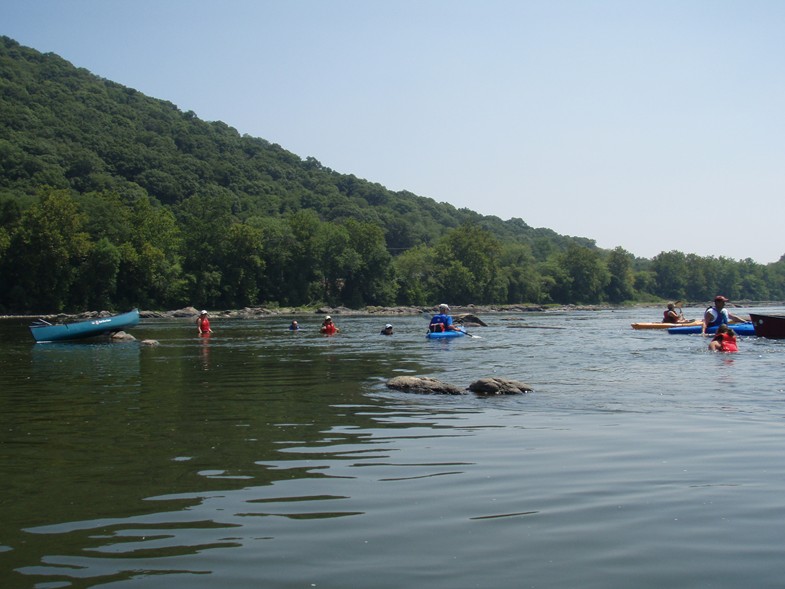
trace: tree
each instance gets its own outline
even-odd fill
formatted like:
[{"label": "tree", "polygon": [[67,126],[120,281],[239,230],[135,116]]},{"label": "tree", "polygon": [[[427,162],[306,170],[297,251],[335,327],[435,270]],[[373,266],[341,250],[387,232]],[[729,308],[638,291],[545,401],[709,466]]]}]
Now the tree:
[{"label": "tree", "polygon": [[414,305],[421,306],[431,304],[436,300],[438,293],[436,275],[436,254],[434,249],[425,245],[421,245],[404,252],[393,259],[396,279],[398,283],[397,293],[397,302],[402,305]]},{"label": "tree", "polygon": [[356,257],[352,256],[352,263],[347,266],[342,298],[347,305],[357,307],[368,305],[390,305],[395,299],[396,283],[390,255],[387,250],[383,232],[377,225],[349,220],[345,225],[349,235],[348,250],[355,253]]},{"label": "tree", "polygon": [[342,302],[341,295],[344,283],[344,278],[359,262],[359,256],[353,251],[348,248],[349,236],[346,227],[329,223],[320,224],[313,240],[318,257],[318,270],[321,288],[317,300],[321,300],[331,304],[338,304]]},{"label": "tree", "polygon": [[544,296],[542,289],[542,278],[537,268],[536,262],[529,246],[522,244],[505,244],[502,248],[499,264],[500,268],[500,274],[505,286],[504,297],[499,299],[511,304],[520,303],[534,303],[543,302]]},{"label": "tree", "polygon": [[285,263],[281,274],[283,281],[279,288],[288,292],[278,299],[289,300],[291,304],[302,305],[314,300],[320,300],[322,290],[321,255],[319,236],[322,223],[314,210],[301,210],[291,215],[287,222],[290,239],[282,241],[279,247],[283,248],[289,261]]},{"label": "tree", "polygon": [[222,282],[221,287],[223,291],[222,301],[228,306],[239,307],[254,305],[258,302],[258,297],[264,278],[263,272],[265,267],[262,231],[258,228],[240,223],[234,223],[229,228],[224,237],[219,263],[222,270]]},{"label": "tree", "polygon": [[594,303],[602,301],[605,290],[610,281],[610,275],[597,252],[589,248],[571,244],[561,258],[562,265],[570,277],[570,300],[575,302]]},{"label": "tree", "polygon": [[439,280],[439,286],[437,290],[437,296],[438,300],[444,301],[448,300],[457,304],[468,304],[476,300],[475,298],[476,294],[475,284],[472,272],[458,260],[453,260],[441,268],[438,274]]},{"label": "tree", "polygon": [[78,268],[77,279],[71,294],[71,307],[85,309],[113,309],[116,298],[117,282],[121,259],[121,253],[117,247],[104,237],[91,246],[84,261]]},{"label": "tree", "polygon": [[[439,280],[441,284],[441,298],[460,303],[483,303],[492,302],[494,294],[499,295],[498,270],[498,258],[502,248],[488,231],[478,227],[462,226],[450,231],[436,246],[437,254],[442,266],[439,272]],[[466,282],[459,284],[455,281],[460,279]]]},{"label": "tree", "polygon": [[620,247],[617,247],[608,255],[607,266],[610,277],[606,291],[610,302],[617,304],[633,298],[634,294],[634,277],[632,269],[633,255]]},{"label": "tree", "polygon": [[652,264],[652,268],[656,275],[656,294],[666,299],[677,300],[687,298],[687,284],[691,274],[690,269],[687,264],[685,254],[678,251],[673,251],[669,252],[662,252],[653,258]]},{"label": "tree", "polygon": [[90,248],[89,236],[83,230],[85,218],[79,211],[76,201],[64,190],[43,190],[38,201],[23,213],[18,224],[11,234],[7,252],[7,265],[4,273],[7,282],[9,306],[27,311],[43,311],[56,312],[64,310],[77,275],[77,267],[85,260]]},{"label": "tree", "polygon": [[221,304],[224,292],[221,286],[223,279],[221,263],[223,258],[223,240],[230,227],[236,220],[233,214],[234,195],[224,189],[212,188],[181,202],[176,211],[183,238],[183,256],[182,267],[188,284],[189,298],[201,306],[215,306]]},{"label": "tree", "polygon": [[181,260],[181,252],[183,241],[173,213],[169,209],[155,205],[145,196],[134,202],[130,220],[131,232],[130,238],[119,247],[121,258],[120,269],[118,277],[117,298],[125,306],[179,306],[187,302],[186,283],[182,273]]}]

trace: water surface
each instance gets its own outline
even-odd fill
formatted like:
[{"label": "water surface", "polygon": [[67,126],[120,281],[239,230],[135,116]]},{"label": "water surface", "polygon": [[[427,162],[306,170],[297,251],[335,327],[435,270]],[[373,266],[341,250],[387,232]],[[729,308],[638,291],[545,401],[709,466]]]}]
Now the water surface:
[{"label": "water surface", "polygon": [[[201,339],[189,321],[145,320],[131,332],[139,339],[155,338],[161,346],[145,348],[136,343],[35,344],[22,321],[0,321],[0,586],[42,588],[110,586],[129,588],[562,587],[782,587],[785,583],[785,435],[785,342],[744,337],[737,355],[710,354],[702,337],[632,330],[629,323],[656,319],[657,310],[639,310],[482,316],[490,327],[471,330],[479,337],[445,341],[425,340],[426,318],[336,317],[342,333],[329,339],[318,335],[318,319],[301,316],[302,332],[288,333],[289,317],[247,321],[213,321],[214,335]],[[512,397],[419,396],[388,390],[383,383],[395,375],[432,376],[462,386],[487,375],[527,381],[535,392]],[[394,337],[378,335],[388,320],[396,326]]]}]

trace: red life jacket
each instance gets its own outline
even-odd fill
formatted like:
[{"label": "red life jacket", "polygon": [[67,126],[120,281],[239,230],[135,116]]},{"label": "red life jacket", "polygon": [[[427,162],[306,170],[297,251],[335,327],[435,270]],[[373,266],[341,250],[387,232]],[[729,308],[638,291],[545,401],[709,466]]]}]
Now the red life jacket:
[{"label": "red life jacket", "polygon": [[726,333],[722,333],[717,336],[721,342],[721,352],[737,352],[738,350],[737,342],[735,337],[731,335]]}]

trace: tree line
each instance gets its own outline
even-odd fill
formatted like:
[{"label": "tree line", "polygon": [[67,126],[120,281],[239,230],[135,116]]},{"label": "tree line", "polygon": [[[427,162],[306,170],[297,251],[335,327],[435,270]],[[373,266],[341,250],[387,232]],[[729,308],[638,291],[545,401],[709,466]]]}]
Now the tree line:
[{"label": "tree line", "polygon": [[77,194],[63,189],[41,188],[37,200],[0,229],[0,307],[5,311],[39,312],[84,309],[173,308],[189,304],[219,308],[239,308],[263,304],[289,306],[343,305],[354,308],[372,305],[428,305],[445,300],[458,304],[621,303],[655,298],[707,300],[720,291],[733,299],[785,299],[785,262],[763,266],[754,263],[665,251],[651,260],[640,260],[621,248],[607,251],[572,243],[538,261],[529,245],[497,239],[488,229],[473,225],[456,226],[431,244],[421,244],[393,255],[378,224],[350,219],[334,222],[322,220],[313,210],[303,209],[279,217],[253,216],[241,222],[232,211],[232,200],[214,195],[190,198],[174,208],[163,206],[143,194],[130,202],[111,192]]},{"label": "tree line", "polygon": [[392,192],[380,185],[330,170],[313,158],[302,158],[264,140],[243,135],[221,122],[203,122],[194,114],[93,75],[51,54],[41,54],[0,36],[0,312],[50,312],[87,309],[173,308],[189,304],[223,309],[262,305],[303,306],[433,305],[434,301],[485,304],[613,303],[660,299],[710,300],[718,291],[734,299],[785,300],[785,259],[769,265],[666,251],[650,260],[637,258],[621,248],[603,250],[589,238],[559,235],[546,228],[532,228],[519,218],[505,221],[406,192]]}]

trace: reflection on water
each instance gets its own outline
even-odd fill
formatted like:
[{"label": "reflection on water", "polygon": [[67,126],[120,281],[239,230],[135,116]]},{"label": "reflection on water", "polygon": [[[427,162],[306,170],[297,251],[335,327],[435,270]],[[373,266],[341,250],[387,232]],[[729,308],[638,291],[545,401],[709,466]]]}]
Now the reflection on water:
[{"label": "reflection on water", "polygon": [[[158,340],[161,346],[67,344],[44,348],[15,338],[14,328],[0,325],[3,365],[0,380],[0,470],[5,488],[0,513],[0,570],[12,571],[2,587],[87,587],[110,582],[120,587],[346,587],[371,577],[373,587],[520,587],[523,578],[530,586],[740,586],[754,578],[756,587],[781,586],[780,557],[784,458],[782,454],[783,385],[782,342],[744,338],[737,356],[709,354],[702,338],[631,331],[632,312],[491,316],[477,339],[426,341],[421,317],[395,318],[395,336],[379,337],[379,319],[341,318],[342,333],[330,339],[318,335],[318,321],[304,321],[302,333],[287,332],[288,320],[214,322],[212,337],[198,339],[189,323],[143,322],[133,334]],[[533,384],[535,393],[519,397],[415,396],[385,389],[383,382],[399,373],[432,376],[463,386],[479,377],[499,375]],[[578,344],[590,332],[591,354]]]},{"label": "reflection on water", "polygon": [[209,357],[210,350],[209,346],[211,334],[209,333],[200,334],[201,342],[201,354],[200,354],[202,369],[205,370],[209,370],[210,366]]}]

